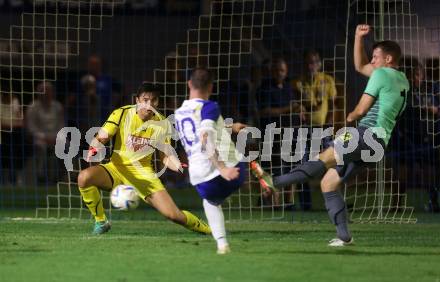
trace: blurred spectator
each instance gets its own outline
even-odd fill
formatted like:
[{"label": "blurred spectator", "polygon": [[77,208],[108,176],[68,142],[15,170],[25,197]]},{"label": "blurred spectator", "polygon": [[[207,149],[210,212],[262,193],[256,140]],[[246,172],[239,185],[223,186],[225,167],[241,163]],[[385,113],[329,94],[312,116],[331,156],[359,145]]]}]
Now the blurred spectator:
[{"label": "blurred spectator", "polygon": [[[313,50],[305,51],[304,58],[304,67],[300,76],[292,81],[292,86],[301,96],[302,105],[306,108],[307,112],[308,120],[306,124],[309,126],[309,133],[307,146],[303,161],[307,161],[310,153],[310,147],[311,133],[314,127],[324,129],[332,125],[327,125],[327,117],[330,108],[333,108],[335,98],[337,94],[334,79],[333,77],[321,71],[322,63],[319,53]],[[300,203],[303,210],[309,210],[312,208],[310,187],[308,183],[302,185],[302,188],[299,193]],[[328,137],[322,141],[324,146],[331,141],[331,137]]]},{"label": "blurred spectator", "polygon": [[19,172],[23,166],[25,155],[26,157],[24,140],[26,140],[24,135],[22,109],[19,101],[15,96],[10,93],[0,93],[0,120],[1,124],[0,131],[0,144],[1,156],[0,165],[3,175],[1,175],[3,184],[15,184],[20,181],[19,176]]},{"label": "blurred spectator", "polygon": [[[279,58],[272,61],[270,67],[270,77],[263,78],[260,89],[257,90],[257,105],[260,115],[260,128],[263,132],[268,124],[275,123],[277,128],[281,128],[288,127],[292,128],[300,125],[300,121],[304,118],[302,114],[303,109],[299,103],[295,102],[300,97],[295,97],[294,93],[288,80],[288,67],[286,62],[283,58]],[[281,156],[281,144],[282,136],[275,133],[273,142],[271,158],[270,162],[262,161],[262,166],[274,175],[279,175],[283,173],[287,173],[290,169],[290,164],[282,161]],[[279,204],[279,195],[275,195],[274,200],[276,205]],[[271,199],[266,198],[262,201],[266,203]]]},{"label": "blurred spectator", "polygon": [[59,130],[63,128],[64,124],[64,113],[62,105],[58,101],[54,100],[54,86],[49,82],[42,82],[37,85],[36,92],[42,93],[39,97],[29,108],[26,115],[26,122],[27,128],[33,138],[34,146],[34,156],[37,178],[40,183],[55,183],[58,178],[57,172],[58,170],[58,159],[55,155],[54,148],[55,150],[56,137]]},{"label": "blurred spectator", "polygon": [[119,106],[120,100],[120,95],[119,91],[116,91],[112,77],[108,75],[103,73],[102,66],[102,61],[100,57],[96,55],[91,55],[88,59],[87,70],[88,68],[88,75],[92,75],[95,79],[96,83],[96,92],[101,102],[101,108],[100,115],[101,121],[105,121],[108,116],[113,108]]},{"label": "blurred spectator", "polygon": [[412,141],[413,142],[418,145],[429,145],[431,140],[431,136],[429,136],[426,124],[426,120],[435,120],[439,114],[438,103],[432,92],[432,89],[425,79],[425,71],[423,66],[417,61],[415,61],[413,66],[409,67],[406,72],[411,87],[407,102],[407,107],[404,116],[405,121],[409,122],[407,127],[401,129],[405,135],[413,134]]},{"label": "blurred spectator", "polygon": [[[283,126],[288,126],[292,125],[292,121],[295,121],[294,124],[299,125],[300,117],[303,118],[300,104],[295,101],[299,98],[294,96],[293,90],[288,82],[288,66],[284,59],[279,58],[272,61],[270,69],[270,77],[263,78],[261,86],[259,90],[257,90],[257,101],[260,114],[260,126],[263,130],[266,125],[275,122],[278,127]],[[292,113],[299,113],[301,114],[292,116]]]},{"label": "blurred spectator", "polygon": [[302,104],[310,114],[310,125],[316,127],[322,127],[327,124],[327,118],[329,111],[333,106],[337,94],[335,85],[335,81],[333,77],[321,71],[322,63],[319,53],[313,50],[305,52],[304,59],[304,69],[301,75],[296,79],[292,81],[293,88],[301,94],[302,100]]},{"label": "blurred spectator", "polygon": [[[185,97],[185,93],[187,90],[187,82],[185,76],[185,71],[182,71],[185,67],[180,64],[176,57],[177,55],[175,51],[171,51],[166,56],[164,76],[159,79],[159,81],[163,80],[165,82],[162,89],[161,99],[159,105],[159,111],[168,117],[169,115],[174,114],[174,110],[177,109],[183,99],[181,96]],[[189,178],[187,171],[185,173],[175,172],[169,169],[168,168],[161,177],[167,189],[177,188],[177,189],[190,187]],[[186,154],[183,147],[180,142],[178,142],[171,140],[173,147],[174,147],[179,158],[182,162],[187,163]],[[198,52],[197,48],[190,48],[190,54],[194,55]]]},{"label": "blurred spectator", "polygon": [[79,97],[79,103],[81,111],[81,119],[78,120],[79,125],[79,129],[82,135],[85,136],[85,133],[92,127],[96,127],[101,126],[101,119],[100,115],[101,111],[101,100],[97,93],[96,80],[94,76],[90,75],[84,75],[81,80],[82,92]]},{"label": "blurred spectator", "polygon": [[232,118],[234,122],[241,122],[245,123],[249,120],[247,115],[248,111],[248,107],[252,102],[252,100],[249,100],[249,88],[245,81],[236,80],[232,80],[228,82],[223,84],[224,88],[219,89],[219,95],[218,95],[212,99],[216,100],[221,108],[223,115],[228,118]]},{"label": "blurred spectator", "polygon": [[[102,61],[100,57],[96,55],[91,55],[88,60],[87,67],[87,74],[83,75],[75,84],[73,91],[69,94],[65,102],[65,108],[67,111],[67,122],[68,126],[76,127],[80,129],[82,133],[92,126],[100,126],[106,120],[112,109],[121,106],[122,99],[121,92],[121,85],[114,80],[111,76],[103,73],[102,66]],[[131,96],[126,98],[131,104]],[[93,102],[97,103],[93,109]]]},{"label": "blurred spectator", "polygon": [[262,61],[261,65],[257,64],[252,66],[250,72],[250,81],[252,85],[252,87],[256,89],[253,91],[256,91],[260,89],[263,81],[266,81],[270,76],[271,78],[271,61],[268,59],[266,59]]},{"label": "blurred spectator", "polygon": [[417,187],[427,189],[429,196],[429,202],[426,208],[431,211],[440,212],[438,201],[438,187],[439,183],[438,168],[440,164],[440,154],[439,149],[434,148],[432,130],[438,133],[438,128],[432,128],[434,121],[440,119],[439,103],[438,98],[432,92],[432,85],[429,85],[425,79],[425,71],[423,66],[415,59],[406,59],[406,73],[411,87],[407,97],[407,107],[396,129],[398,133],[392,144],[398,155],[395,165],[400,165],[402,184],[402,192],[406,191],[407,186]]}]

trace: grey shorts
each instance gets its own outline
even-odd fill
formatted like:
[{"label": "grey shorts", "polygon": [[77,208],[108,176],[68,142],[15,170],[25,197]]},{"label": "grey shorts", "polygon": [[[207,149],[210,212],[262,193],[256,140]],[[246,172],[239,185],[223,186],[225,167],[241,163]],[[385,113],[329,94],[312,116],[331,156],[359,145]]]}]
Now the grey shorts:
[{"label": "grey shorts", "polygon": [[[373,150],[365,139],[364,141],[364,134],[368,128],[361,127],[357,129],[359,133],[359,138],[357,146],[354,151],[343,156],[344,165],[337,165],[335,168],[341,178],[341,182],[345,183],[352,177],[356,175],[362,169],[375,166],[376,162],[364,162],[361,157],[361,152],[364,150]],[[331,146],[334,147],[336,142],[341,142],[341,145],[346,148],[348,143],[352,137],[350,134],[346,134],[338,137],[332,142]],[[385,150],[385,145],[384,141],[375,134],[372,135],[373,139]]]}]

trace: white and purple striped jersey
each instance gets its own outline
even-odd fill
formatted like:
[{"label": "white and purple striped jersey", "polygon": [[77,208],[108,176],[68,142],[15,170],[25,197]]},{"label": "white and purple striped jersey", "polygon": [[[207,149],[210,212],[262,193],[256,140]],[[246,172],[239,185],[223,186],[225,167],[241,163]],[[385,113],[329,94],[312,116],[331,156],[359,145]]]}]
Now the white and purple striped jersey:
[{"label": "white and purple striped jersey", "polygon": [[175,110],[175,124],[181,141],[184,146],[188,158],[189,172],[191,184],[196,185],[200,183],[208,181],[220,175],[219,171],[209,159],[206,153],[202,151],[201,137],[201,133],[210,131],[216,134],[216,148],[219,154],[219,159],[224,162],[227,167],[235,167],[239,162],[240,154],[235,150],[235,146],[231,139],[230,133],[225,128],[224,121],[217,103],[209,100],[197,99],[190,99],[183,102],[181,107]]}]

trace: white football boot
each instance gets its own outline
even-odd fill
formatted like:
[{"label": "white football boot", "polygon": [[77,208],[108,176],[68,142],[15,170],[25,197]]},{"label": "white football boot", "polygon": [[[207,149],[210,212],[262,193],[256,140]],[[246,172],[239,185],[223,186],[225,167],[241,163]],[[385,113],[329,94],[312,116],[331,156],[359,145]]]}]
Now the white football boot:
[{"label": "white football boot", "polygon": [[338,238],[336,238],[329,241],[328,246],[333,247],[343,247],[348,245],[352,245],[354,242],[353,238],[350,239],[350,241],[346,242]]},{"label": "white football boot", "polygon": [[223,245],[225,246],[218,247],[217,252],[217,254],[222,255],[223,255],[227,254],[231,252],[231,250],[229,246],[230,245]]}]

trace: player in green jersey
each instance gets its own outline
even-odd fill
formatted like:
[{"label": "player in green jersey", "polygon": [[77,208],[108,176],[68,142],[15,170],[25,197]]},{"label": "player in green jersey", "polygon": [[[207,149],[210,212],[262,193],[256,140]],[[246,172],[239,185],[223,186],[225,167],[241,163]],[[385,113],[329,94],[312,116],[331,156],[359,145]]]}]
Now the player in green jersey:
[{"label": "player in green jersey", "polygon": [[[314,159],[299,165],[287,174],[278,176],[273,178],[273,186],[280,187],[307,182],[314,178],[321,179],[321,189],[325,200],[325,204],[331,221],[336,225],[337,237],[329,242],[329,246],[344,246],[352,243],[353,239],[348,229],[346,206],[343,198],[339,191],[339,187],[363,167],[381,160],[397,120],[406,106],[406,94],[409,89],[409,83],[404,73],[397,70],[401,54],[401,49],[395,41],[383,41],[376,43],[373,47],[372,59],[368,62],[363,43],[363,37],[369,33],[370,29],[369,25],[359,25],[356,30],[354,49],[354,61],[357,72],[369,77],[367,86],[356,107],[347,117],[347,123],[358,122],[358,126],[354,128],[346,128],[344,132],[336,137],[331,146],[322,152]],[[258,164],[252,163],[251,168],[256,176],[262,180],[267,179],[267,175]]]}]

